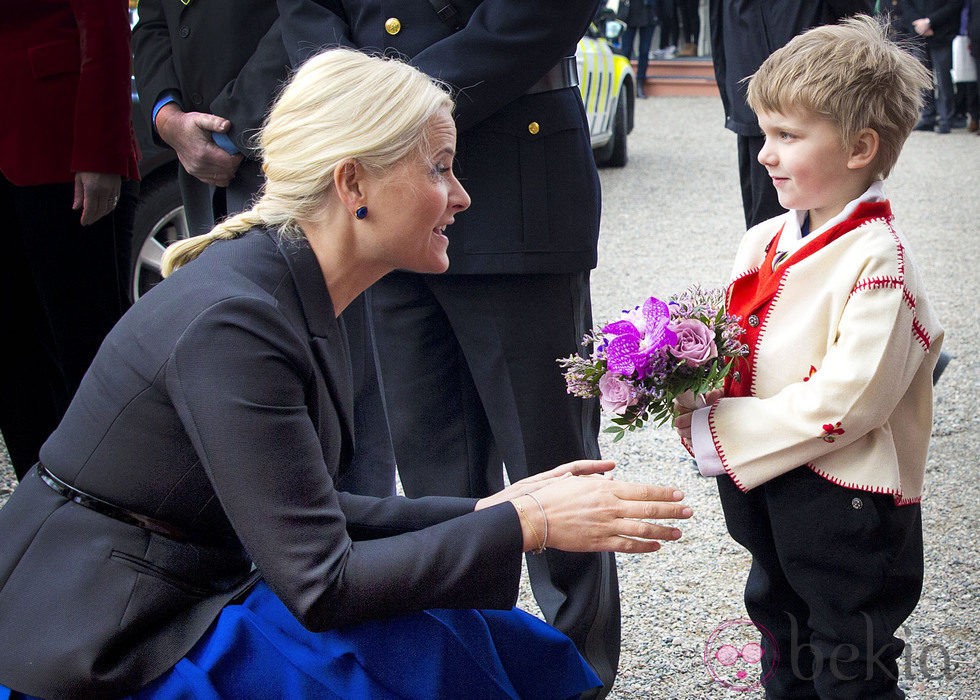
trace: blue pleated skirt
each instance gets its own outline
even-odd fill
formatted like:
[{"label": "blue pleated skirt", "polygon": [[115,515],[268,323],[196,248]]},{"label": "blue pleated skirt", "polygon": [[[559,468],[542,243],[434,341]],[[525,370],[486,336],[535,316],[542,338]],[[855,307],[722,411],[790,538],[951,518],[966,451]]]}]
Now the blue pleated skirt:
[{"label": "blue pleated skirt", "polygon": [[[565,635],[533,616],[519,610],[433,610],[316,633],[304,629],[262,581],[240,605],[226,606],[206,636],[169,671],[131,697],[135,700],[286,698],[334,698],[355,699],[522,698],[561,699],[577,697],[581,692],[602,684]],[[7,700],[10,692],[0,686],[0,700]]]}]

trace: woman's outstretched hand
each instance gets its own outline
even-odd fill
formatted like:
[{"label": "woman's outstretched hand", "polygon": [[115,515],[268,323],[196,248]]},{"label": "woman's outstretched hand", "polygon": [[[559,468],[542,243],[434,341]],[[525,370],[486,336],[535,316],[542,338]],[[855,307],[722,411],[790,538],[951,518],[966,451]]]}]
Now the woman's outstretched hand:
[{"label": "woman's outstretched hand", "polygon": [[479,501],[476,508],[481,509],[507,500],[512,501],[520,516],[524,537],[524,551],[537,549],[542,545],[566,551],[583,552],[595,551],[638,552],[654,552],[661,547],[660,542],[680,539],[680,529],[647,521],[665,519],[685,519],[691,517],[693,510],[680,502],[685,494],[673,488],[646,484],[616,481],[606,474],[615,465],[609,461],[579,460],[517,482],[497,494]]}]

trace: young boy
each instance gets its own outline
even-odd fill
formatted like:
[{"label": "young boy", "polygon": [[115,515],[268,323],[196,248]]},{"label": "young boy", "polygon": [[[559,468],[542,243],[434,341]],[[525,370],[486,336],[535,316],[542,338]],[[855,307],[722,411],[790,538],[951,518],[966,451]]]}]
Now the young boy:
[{"label": "young boy", "polygon": [[932,372],[940,351],[942,330],[932,311],[902,235],[896,229],[882,186],[917,118],[923,89],[931,89],[931,78],[918,61],[890,40],[887,28],[868,16],[804,32],[768,58],[748,84],[748,100],[767,138],[760,156],[788,213],[750,229],[740,244],[728,293],[728,312],[741,316],[750,353],[732,368],[721,399],[701,409],[679,408],[678,430],[692,448],[702,474],[716,476],[729,534],[754,555],[744,594],[748,613],[763,633],[765,696],[772,698],[904,698],[897,684],[897,660],[905,644],[893,634],[918,603],[923,573],[920,500],[932,415]]}]

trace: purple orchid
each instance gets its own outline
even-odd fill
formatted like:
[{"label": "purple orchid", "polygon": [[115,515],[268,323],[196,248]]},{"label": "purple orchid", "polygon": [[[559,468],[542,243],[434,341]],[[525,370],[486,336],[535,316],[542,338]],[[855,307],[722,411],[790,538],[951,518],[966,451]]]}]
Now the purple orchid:
[{"label": "purple orchid", "polygon": [[625,377],[630,377],[635,373],[640,380],[648,376],[648,368],[652,356],[665,346],[673,346],[677,340],[676,334],[667,327],[670,317],[668,305],[655,297],[650,297],[643,305],[642,312],[639,307],[625,314],[625,318],[606,325],[601,330],[609,340],[605,353],[608,370]]}]

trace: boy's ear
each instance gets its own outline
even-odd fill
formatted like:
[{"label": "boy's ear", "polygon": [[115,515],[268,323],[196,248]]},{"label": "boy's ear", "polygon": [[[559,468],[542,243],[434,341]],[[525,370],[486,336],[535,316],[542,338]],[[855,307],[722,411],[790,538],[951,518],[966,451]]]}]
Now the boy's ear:
[{"label": "boy's ear", "polygon": [[857,170],[869,166],[875,159],[879,146],[879,135],[874,129],[868,128],[863,128],[853,139],[851,145],[850,156],[847,165],[848,168]]}]

